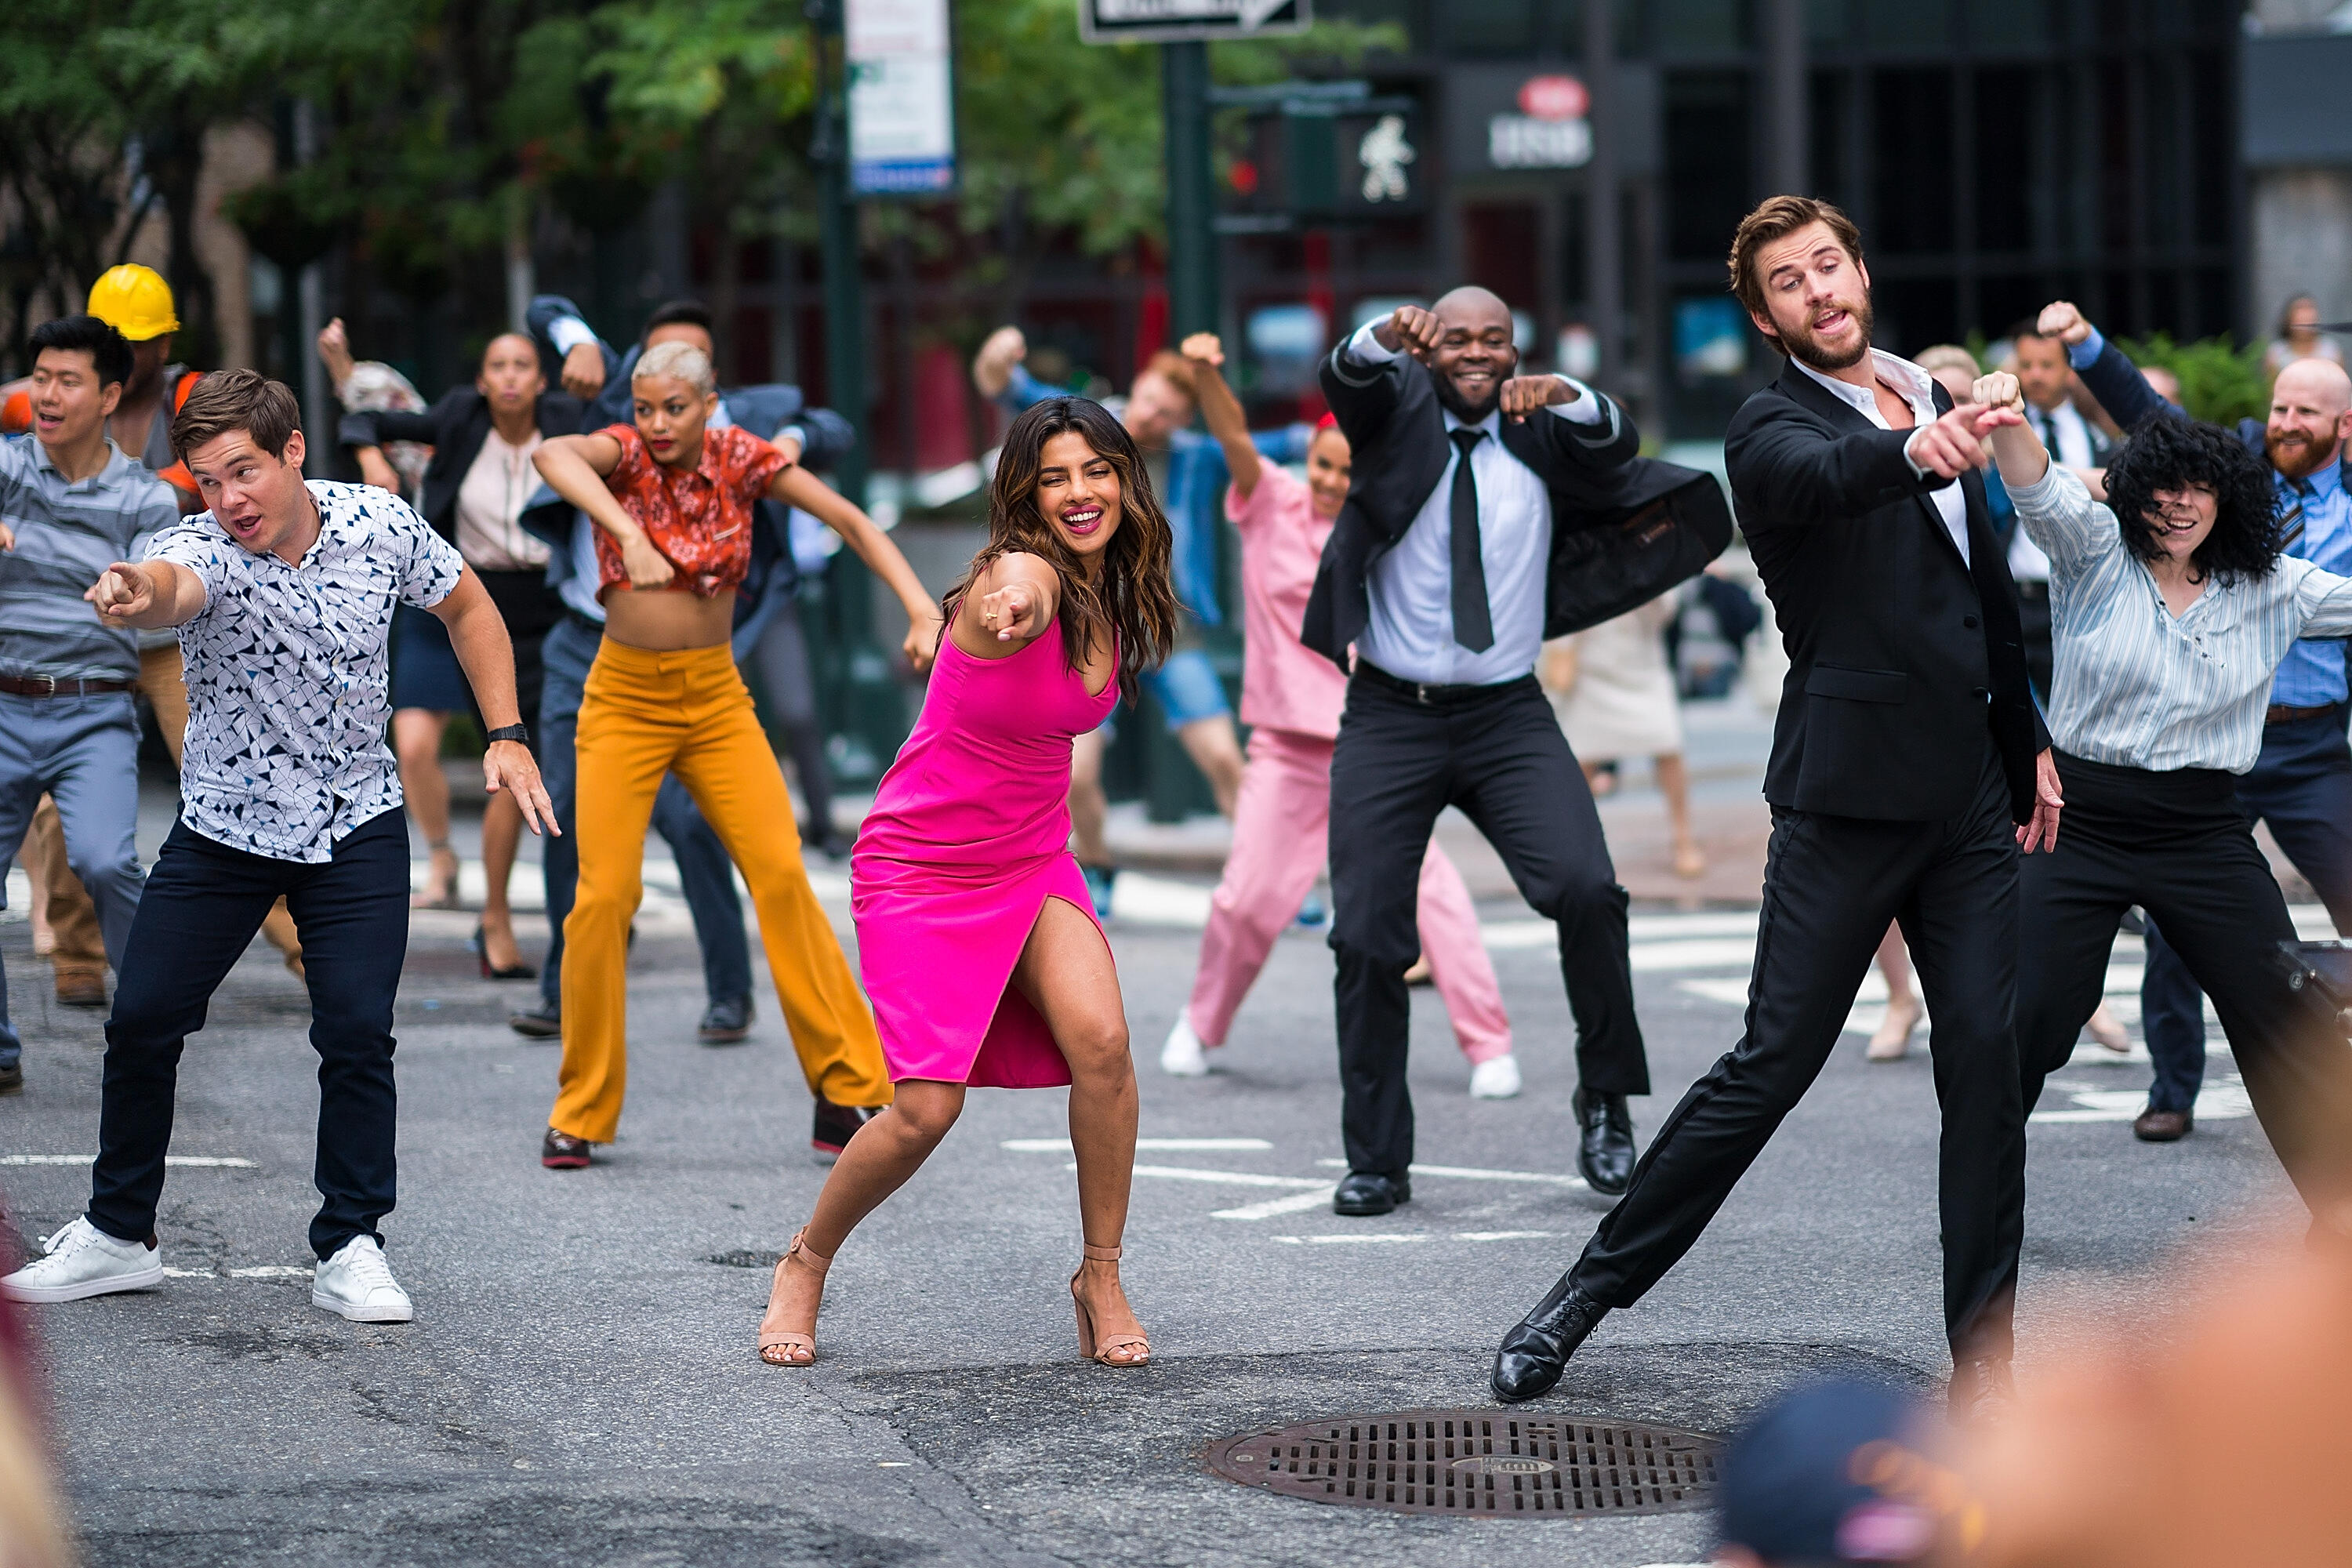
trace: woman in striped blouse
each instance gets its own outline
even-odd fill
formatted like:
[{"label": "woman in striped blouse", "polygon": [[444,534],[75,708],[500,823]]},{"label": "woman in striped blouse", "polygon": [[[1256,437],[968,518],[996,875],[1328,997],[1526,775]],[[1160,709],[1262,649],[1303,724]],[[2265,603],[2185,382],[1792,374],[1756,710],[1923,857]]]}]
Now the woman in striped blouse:
[{"label": "woman in striped blouse", "polygon": [[[2051,557],[2054,666],[2048,724],[2065,797],[2064,827],[2053,853],[2023,858],[2017,1036],[2028,1110],[2048,1074],[2066,1063],[2082,1024],[2100,999],[2118,918],[2135,903],[2151,913],[2214,1002],[2257,1113],[2281,1160],[2315,1211],[2329,1214],[2352,1166],[2352,1094],[2346,1049],[2323,1016],[2301,1008],[2284,983],[2277,945],[2296,936],[2281,890],[2235,799],[2235,779],[2255,762],[2273,672],[2297,637],[2352,637],[2352,581],[2278,552],[2281,521],[2263,462],[2227,430],[2161,416],[2143,422],[2106,470],[2107,505],[2094,501],[2076,475],[2053,462],[2022,420],[1991,433],[1996,458],[2028,535]],[[1978,382],[1978,401],[2016,406],[2016,378],[1997,374]]]}]

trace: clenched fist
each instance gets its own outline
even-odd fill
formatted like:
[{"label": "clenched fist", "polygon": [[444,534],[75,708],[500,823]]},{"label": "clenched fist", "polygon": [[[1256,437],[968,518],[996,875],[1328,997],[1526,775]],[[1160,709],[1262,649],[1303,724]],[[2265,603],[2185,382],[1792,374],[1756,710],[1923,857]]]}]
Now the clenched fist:
[{"label": "clenched fist", "polygon": [[1374,328],[1373,337],[1390,352],[1408,352],[1424,363],[1438,346],[1443,336],[1443,327],[1434,313],[1422,307],[1407,305],[1398,308],[1390,318]]}]

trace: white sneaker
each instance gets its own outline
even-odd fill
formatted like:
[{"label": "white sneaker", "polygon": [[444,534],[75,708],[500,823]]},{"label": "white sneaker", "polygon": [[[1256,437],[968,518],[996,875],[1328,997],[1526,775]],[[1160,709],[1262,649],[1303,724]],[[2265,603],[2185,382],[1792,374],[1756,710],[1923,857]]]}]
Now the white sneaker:
[{"label": "white sneaker", "polygon": [[1521,1076],[1514,1056],[1507,1054],[1475,1065],[1468,1091],[1472,1098],[1486,1100],[1506,1100],[1517,1097],[1522,1089]]},{"label": "white sneaker", "polygon": [[63,1302],[104,1294],[141,1289],[159,1285],[164,1278],[158,1247],[149,1243],[121,1241],[99,1230],[84,1217],[79,1217],[44,1241],[44,1255],[0,1281],[0,1289],[17,1301],[39,1303]]},{"label": "white sneaker", "polygon": [[1207,1052],[1190,1024],[1188,1012],[1181,1010],[1163,1047],[1160,1063],[1164,1073],[1180,1078],[1197,1078],[1205,1076],[1211,1070]]},{"label": "white sneaker", "polygon": [[315,1268],[312,1304],[356,1322],[408,1322],[415,1316],[410,1298],[395,1280],[379,1246],[372,1237],[356,1237]]}]

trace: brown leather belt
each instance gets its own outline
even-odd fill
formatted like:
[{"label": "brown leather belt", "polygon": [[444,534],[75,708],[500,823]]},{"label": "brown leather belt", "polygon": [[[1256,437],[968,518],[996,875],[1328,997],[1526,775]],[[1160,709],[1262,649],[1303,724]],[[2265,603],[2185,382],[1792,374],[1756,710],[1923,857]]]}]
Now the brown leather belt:
[{"label": "brown leather belt", "polygon": [[28,697],[77,696],[133,691],[137,688],[134,681],[123,679],[61,679],[47,677],[20,678],[0,676],[0,693]]},{"label": "brown leather belt", "polygon": [[2264,721],[2267,726],[2332,715],[2341,704],[2328,704],[2315,706],[2296,706],[2272,704],[2266,710]]}]

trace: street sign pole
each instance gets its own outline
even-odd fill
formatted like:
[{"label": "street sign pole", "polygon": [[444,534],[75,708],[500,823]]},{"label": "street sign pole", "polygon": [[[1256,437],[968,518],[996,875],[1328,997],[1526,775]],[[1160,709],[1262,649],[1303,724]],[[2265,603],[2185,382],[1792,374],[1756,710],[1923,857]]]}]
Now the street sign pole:
[{"label": "street sign pole", "polygon": [[1219,283],[1212,172],[1208,60],[1205,42],[1192,40],[1161,43],[1171,322],[1177,341],[1191,332],[1217,331],[1219,324]]},{"label": "street sign pole", "polygon": [[[847,119],[848,71],[844,33],[845,0],[808,0],[807,10],[815,35],[818,97],[815,133],[809,154],[818,176],[828,402],[856,430],[856,442],[835,468],[835,484],[854,504],[865,505],[870,460],[857,206],[851,181],[851,152]],[[871,574],[845,549],[833,555],[827,574],[832,647],[816,651],[838,706],[826,728],[847,742],[834,761],[845,782],[866,782],[877,777],[906,737],[905,701],[876,638]]]}]

